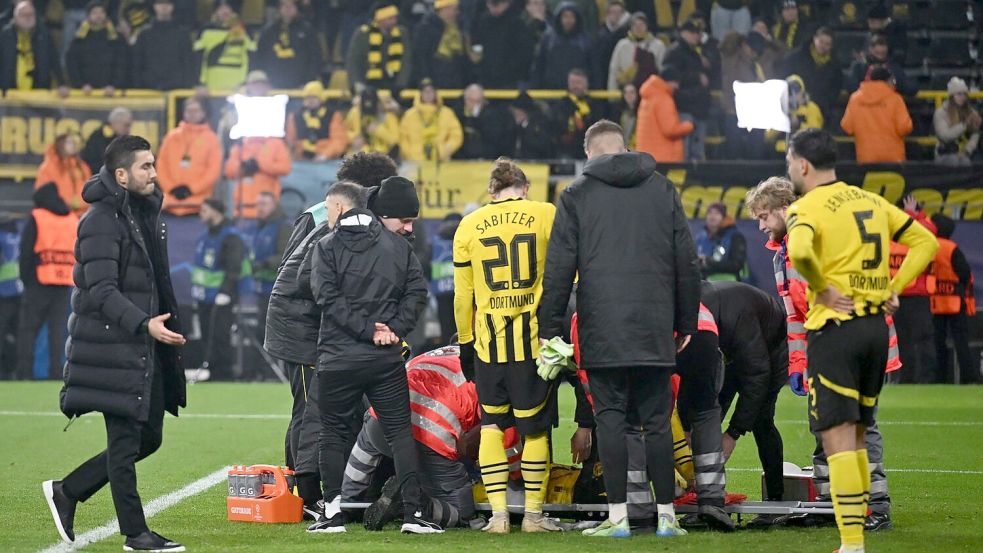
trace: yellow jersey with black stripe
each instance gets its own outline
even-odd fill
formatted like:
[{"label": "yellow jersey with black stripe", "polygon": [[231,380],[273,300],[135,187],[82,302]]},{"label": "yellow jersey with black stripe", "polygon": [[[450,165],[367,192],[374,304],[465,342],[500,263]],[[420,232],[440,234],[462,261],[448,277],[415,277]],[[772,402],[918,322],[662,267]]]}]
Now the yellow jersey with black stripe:
[{"label": "yellow jersey with black stripe", "polygon": [[[884,312],[884,304],[923,269],[916,267],[935,241],[934,236],[905,213],[877,194],[837,181],[814,188],[790,206],[786,214],[789,254],[794,266],[809,281],[808,294],[809,307],[805,329],[818,330],[831,320],[847,321],[856,317]],[[920,256],[892,281],[889,265],[889,249],[891,240],[919,248]],[[844,313],[816,303],[815,297],[830,285],[854,301],[854,312]]]},{"label": "yellow jersey with black stripe", "polygon": [[453,250],[455,293],[455,316],[460,343],[475,342],[476,355],[485,363],[502,363],[533,360],[539,355],[537,311],[541,297],[547,246],[556,211],[554,204],[515,198],[493,202],[464,217],[454,237]]}]

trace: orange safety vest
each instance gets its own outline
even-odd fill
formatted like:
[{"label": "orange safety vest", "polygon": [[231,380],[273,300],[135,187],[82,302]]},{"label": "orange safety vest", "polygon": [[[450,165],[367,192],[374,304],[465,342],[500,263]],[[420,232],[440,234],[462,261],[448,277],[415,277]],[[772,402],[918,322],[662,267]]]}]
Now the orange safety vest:
[{"label": "orange safety vest", "polygon": [[957,294],[959,279],[952,266],[952,254],[957,247],[956,243],[948,239],[938,238],[939,247],[934,260],[936,279],[935,291],[931,297],[931,310],[933,314],[942,315],[951,315],[960,313],[962,308],[962,301],[965,301],[967,315],[973,317],[976,313],[976,308],[974,292],[974,283],[972,275],[962,298]]},{"label": "orange safety vest", "polygon": [[76,241],[79,218],[73,212],[66,215],[57,215],[47,210],[37,208],[31,211],[37,226],[37,236],[34,247],[34,252],[38,257],[37,272],[37,279],[39,283],[45,285],[74,286],[72,273],[75,262],[74,249]]},{"label": "orange safety vest", "polygon": [[[935,293],[936,279],[934,264],[930,263],[927,269],[915,279],[900,295],[903,296],[929,296]],[[891,241],[890,246],[889,267],[891,280],[895,277],[908,252],[909,248],[901,244]]]}]

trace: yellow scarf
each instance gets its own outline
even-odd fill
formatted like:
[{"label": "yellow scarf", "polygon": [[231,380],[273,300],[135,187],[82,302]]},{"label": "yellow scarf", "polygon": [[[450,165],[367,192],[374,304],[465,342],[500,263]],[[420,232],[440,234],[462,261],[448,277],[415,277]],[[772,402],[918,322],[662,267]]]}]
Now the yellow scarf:
[{"label": "yellow scarf", "polygon": [[569,92],[567,98],[575,105],[575,112],[569,120],[568,123],[568,132],[575,132],[584,128],[584,121],[591,115],[591,109],[587,98],[580,98]]},{"label": "yellow scarf", "polygon": [[[788,29],[784,39],[787,49],[792,49],[793,45],[798,29],[798,20],[788,25],[787,29]],[[785,25],[782,23],[776,23],[773,29],[773,34],[776,38],[780,38],[782,29]]]},{"label": "yellow scarf", "polygon": [[327,106],[322,106],[316,110],[305,109],[300,112],[301,118],[304,128],[299,133],[302,137],[302,148],[305,154],[310,154],[310,158],[315,156],[318,140],[329,137],[328,127],[325,123],[330,123],[330,121],[326,121],[329,111]]},{"label": "yellow scarf", "polygon": [[84,21],[80,26],[75,37],[84,39],[91,32],[106,30],[107,34],[107,39],[111,41],[117,39],[118,35],[114,27],[112,22],[107,20],[103,27],[98,28],[92,27],[88,21]]},{"label": "yellow scarf", "polygon": [[763,82],[766,80],[766,76],[761,65],[756,60],[754,63],[754,70],[757,78],[759,82]]},{"label": "yellow scarf", "polygon": [[369,43],[369,50],[367,58],[369,67],[366,73],[366,81],[372,83],[395,77],[402,68],[402,60],[404,49],[400,28],[394,27],[389,35],[390,40],[386,52],[386,60],[384,65],[382,48],[384,41],[383,33],[376,26],[364,25],[362,31],[368,33]]},{"label": "yellow scarf", "polygon": [[831,61],[831,54],[823,55],[819,54],[814,45],[810,45],[810,54],[814,62],[819,66],[823,66]]},{"label": "yellow scarf", "polygon": [[290,29],[288,24],[281,25],[278,40],[273,46],[274,52],[278,59],[289,59],[295,57],[295,52],[290,43]]},{"label": "yellow scarf", "polygon": [[429,160],[436,160],[438,153],[438,139],[439,127],[438,123],[440,106],[431,104],[421,104],[415,106],[421,122],[422,139],[425,157]]},{"label": "yellow scarf", "polygon": [[450,60],[458,56],[463,55],[464,47],[462,38],[459,27],[455,24],[446,24],[446,25],[436,52],[436,56],[444,60]]},{"label": "yellow scarf", "polygon": [[31,38],[31,33],[18,30],[16,47],[17,51],[16,76],[16,88],[19,90],[29,90],[33,88],[34,80],[35,60]]}]

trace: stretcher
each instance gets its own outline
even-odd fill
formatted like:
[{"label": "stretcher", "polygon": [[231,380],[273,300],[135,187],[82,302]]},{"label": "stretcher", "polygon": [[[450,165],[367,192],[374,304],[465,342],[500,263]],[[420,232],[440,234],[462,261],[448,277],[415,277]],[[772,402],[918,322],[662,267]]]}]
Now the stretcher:
[{"label": "stretcher", "polygon": [[[727,513],[739,515],[775,514],[780,515],[834,515],[833,507],[831,502],[780,501],[746,501],[725,506]],[[543,504],[543,512],[551,516],[561,518],[599,518],[607,515],[608,504],[583,504],[571,503],[569,504]],[[693,504],[675,505],[675,513],[680,514],[697,513],[697,505]],[[365,510],[372,504],[368,503],[342,503],[340,507],[344,510]],[[525,505],[508,505],[508,511],[513,514],[523,514]],[[477,503],[476,507],[478,512],[491,513],[491,506],[487,503]]]}]

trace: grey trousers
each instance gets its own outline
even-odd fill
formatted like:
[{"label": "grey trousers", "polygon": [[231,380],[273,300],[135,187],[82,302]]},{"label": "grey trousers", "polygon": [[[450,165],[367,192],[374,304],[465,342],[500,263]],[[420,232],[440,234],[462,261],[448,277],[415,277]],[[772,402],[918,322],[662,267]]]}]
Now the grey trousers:
[{"label": "grey trousers", "polygon": [[[875,513],[890,515],[891,505],[886,474],[883,459],[883,438],[876,423],[868,428],[865,437],[865,441],[868,453],[871,482],[869,505],[870,510]],[[816,446],[813,456],[813,480],[820,501],[828,501],[830,497],[829,466],[820,435],[815,432]]]}]

